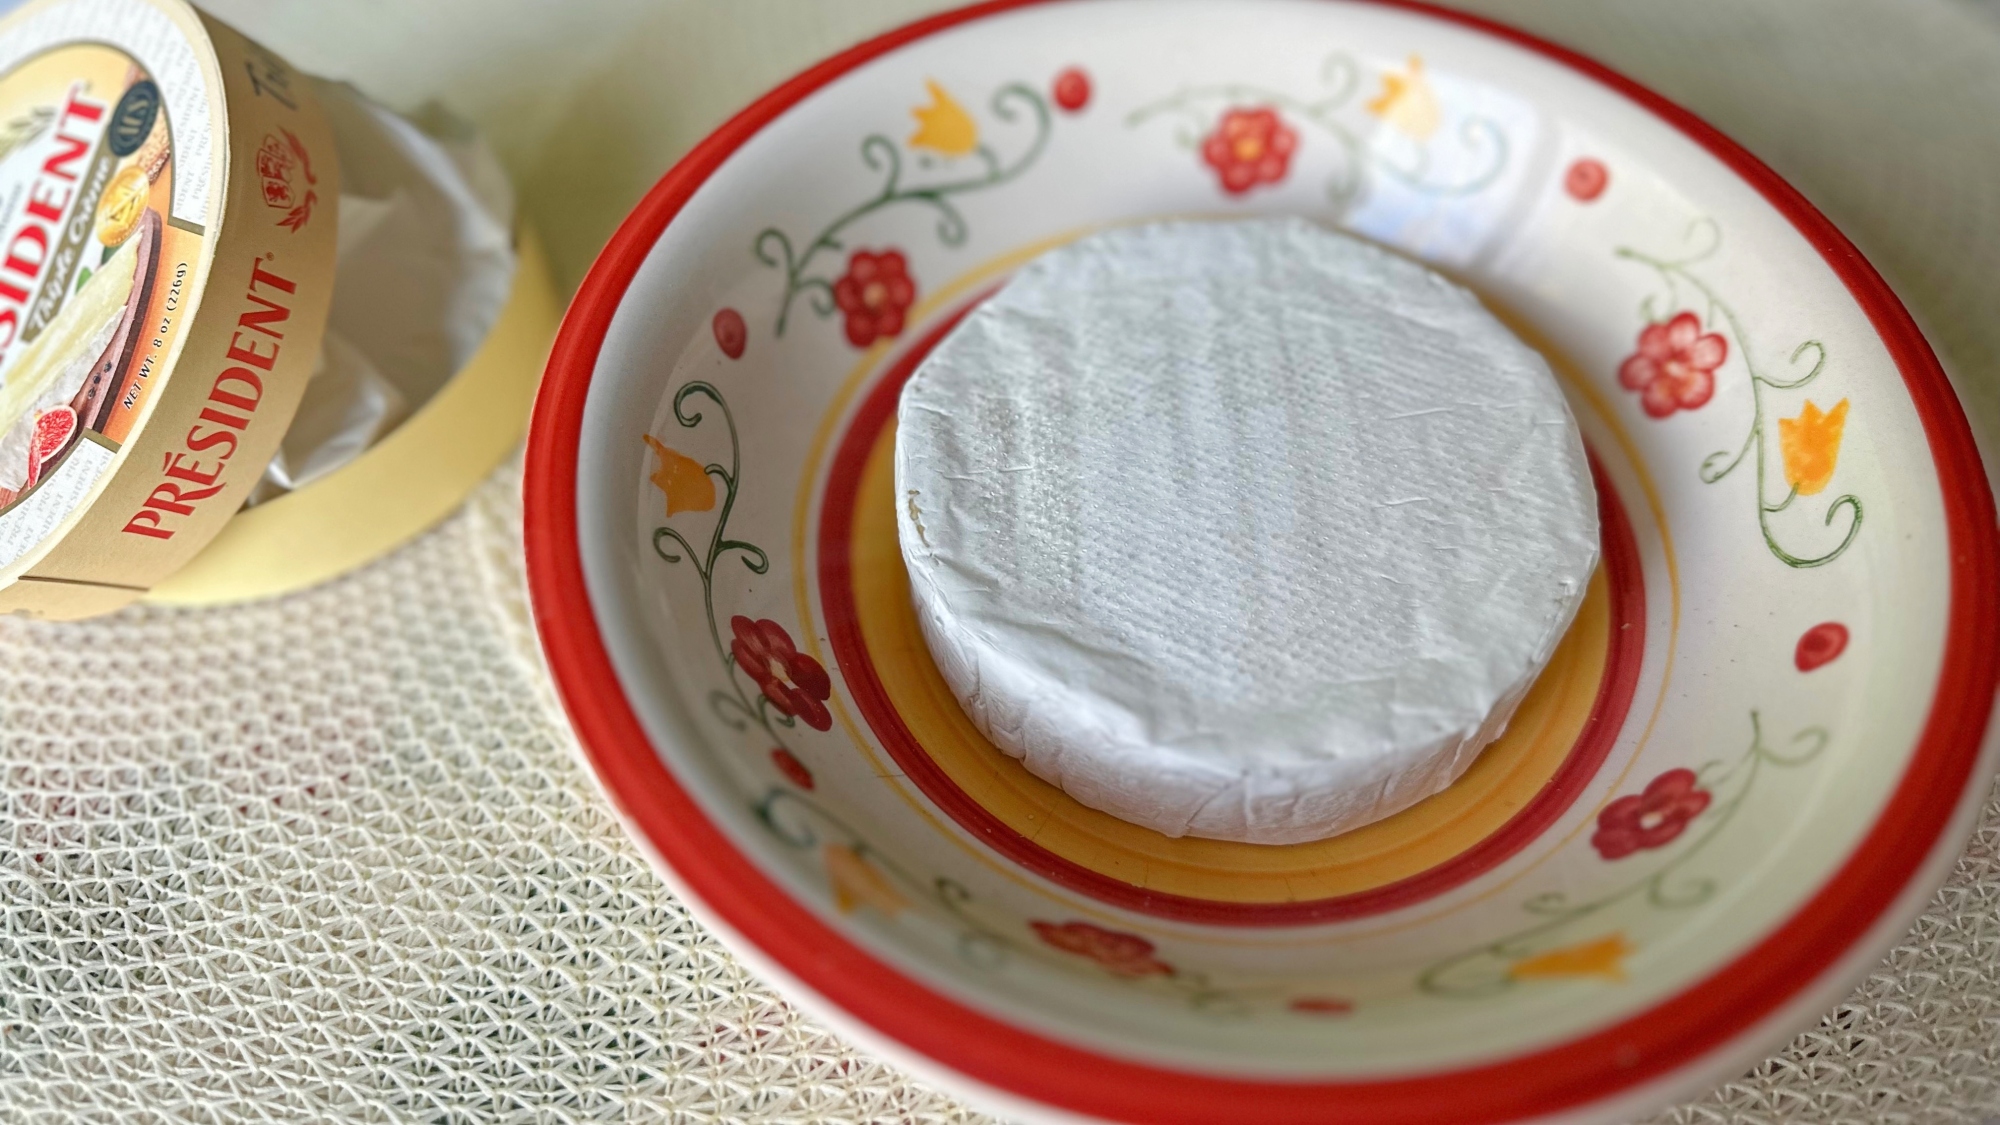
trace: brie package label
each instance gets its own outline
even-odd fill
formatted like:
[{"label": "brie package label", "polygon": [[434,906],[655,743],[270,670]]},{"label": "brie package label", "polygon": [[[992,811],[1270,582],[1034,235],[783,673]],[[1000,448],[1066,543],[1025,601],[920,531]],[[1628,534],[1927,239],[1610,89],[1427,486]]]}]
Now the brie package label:
[{"label": "brie package label", "polygon": [[[185,286],[202,252],[205,235],[199,224],[175,217],[176,127],[161,81],[140,62],[151,21],[132,20],[120,27],[124,43],[66,41],[16,59],[0,78],[0,256],[0,567],[13,562],[54,531],[85,500],[142,413],[189,302]],[[186,51],[184,38],[162,20],[163,45]],[[195,200],[182,184],[182,205],[206,206],[206,183]],[[178,124],[207,130],[206,106],[195,121]],[[16,39],[8,53],[33,47]]]}]

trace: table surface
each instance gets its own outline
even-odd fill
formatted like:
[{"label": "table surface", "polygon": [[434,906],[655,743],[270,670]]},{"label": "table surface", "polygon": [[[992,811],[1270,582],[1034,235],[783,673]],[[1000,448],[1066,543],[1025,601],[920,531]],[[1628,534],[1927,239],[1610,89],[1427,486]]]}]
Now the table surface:
[{"label": "table surface", "polygon": [[[623,1122],[965,1122],[987,1118],[851,1047],[781,1001],[695,924],[641,859],[576,757],[535,652],[521,585],[517,480],[507,469],[446,525],[378,565],[310,593],[256,605],[195,613],[141,609],[77,625],[0,621],[0,1121]],[[1702,113],[1776,166],[1849,232],[1910,304],[1953,372],[1987,450],[2000,449],[2000,191],[2000,0],[1491,0],[1465,5],[1591,53]],[[401,109],[436,99],[480,125],[503,155],[566,283],[574,282],[620,217],[680,152],[753,95],[834,48],[941,5],[933,0],[429,0],[425,3],[211,0],[211,9],[310,70],[351,80]],[[1978,833],[1916,927],[1850,999],[1749,1075],[1655,1118],[1660,1122],[1978,1122],[2000,1115],[2000,786],[1994,789]]]}]

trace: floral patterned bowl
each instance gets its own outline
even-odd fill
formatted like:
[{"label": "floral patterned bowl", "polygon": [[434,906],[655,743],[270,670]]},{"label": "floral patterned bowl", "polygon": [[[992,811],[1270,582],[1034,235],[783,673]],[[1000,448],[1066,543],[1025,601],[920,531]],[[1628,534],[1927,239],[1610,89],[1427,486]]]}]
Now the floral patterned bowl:
[{"label": "floral patterned bowl", "polygon": [[[1833,1001],[1904,927],[1957,849],[1993,761],[1981,749],[1996,684],[1996,538],[1991,496],[1953,392],[1901,305],[1841,235],[1765,167],[1682,111],[1590,62],[1491,25],[1403,4],[1276,0],[1001,2],[916,24],[822,64],[754,104],[669,172],[616,236],[575,299],[536,410],[527,481],[532,593],[550,664],[594,767],[666,875],[751,963],[843,1029],[953,1087],[1025,1115],[1198,1122],[1614,1120],[1738,1068]],[[1328,841],[1280,848],[1161,837],[1080,806],[980,740],[944,687],[917,632],[896,542],[889,454],[899,385],[963,312],[1037,252],[1097,228],[1167,215],[1297,213],[1346,226],[1461,277],[1552,359],[1589,442],[1601,498],[1605,558],[1574,628],[1508,731],[1453,788],[1391,819]]]}]

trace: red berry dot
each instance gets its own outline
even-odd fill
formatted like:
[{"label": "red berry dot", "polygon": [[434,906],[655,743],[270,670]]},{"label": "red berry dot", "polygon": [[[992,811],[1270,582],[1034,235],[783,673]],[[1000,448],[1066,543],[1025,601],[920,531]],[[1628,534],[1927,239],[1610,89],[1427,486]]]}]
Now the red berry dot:
[{"label": "red berry dot", "polygon": [[815,788],[813,775],[794,755],[784,748],[776,748],[771,751],[771,759],[781,774],[798,787],[809,791]]},{"label": "red berry dot", "polygon": [[1581,202],[1591,202],[1598,198],[1608,185],[1609,171],[1604,163],[1594,158],[1582,158],[1571,164],[1564,177],[1564,186],[1569,195]]},{"label": "red berry dot", "polygon": [[1795,651],[1795,663],[1800,672],[1810,672],[1833,661],[1842,654],[1850,638],[1849,630],[1843,624],[1836,622],[1826,622],[1817,625],[1806,631],[1798,641]]},{"label": "red berry dot", "polygon": [[738,359],[743,355],[747,341],[747,326],[741,314],[734,309],[725,307],[715,314],[712,321],[712,329],[717,344],[730,359]]},{"label": "red berry dot", "polygon": [[1294,998],[1289,1005],[1294,1012],[1311,1015],[1324,1016],[1345,1015],[1352,1012],[1353,1004],[1349,1001],[1338,997],[1316,996]]},{"label": "red berry dot", "polygon": [[1089,76],[1081,68],[1071,67],[1061,72],[1054,81],[1053,96],[1056,103],[1064,111],[1072,113],[1079,112],[1088,104],[1092,90]]}]

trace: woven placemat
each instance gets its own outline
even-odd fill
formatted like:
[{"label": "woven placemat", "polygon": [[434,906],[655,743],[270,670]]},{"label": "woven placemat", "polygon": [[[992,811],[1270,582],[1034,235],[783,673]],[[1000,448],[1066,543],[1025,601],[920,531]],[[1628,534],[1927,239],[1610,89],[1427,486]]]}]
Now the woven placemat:
[{"label": "woven placemat", "polygon": [[[445,526],[369,570],[291,599],[209,612],[136,610],[74,626],[0,619],[0,1120],[24,1122],[952,1122],[988,1120],[830,1035],[777,998],[693,922],[638,855],[574,754],[536,659],[520,582],[518,481],[508,469]],[[1707,1],[1522,0],[1488,8],[1590,51],[1694,106],[1779,166],[1852,233],[1917,310],[1984,421],[2000,417],[1996,258],[1999,254],[2000,30],[1969,6],[1937,0]],[[1976,837],[1919,923],[1849,1000],[1752,1073],[1655,1121],[1747,1123],[1975,1123],[2000,1114],[2000,786]]]}]

